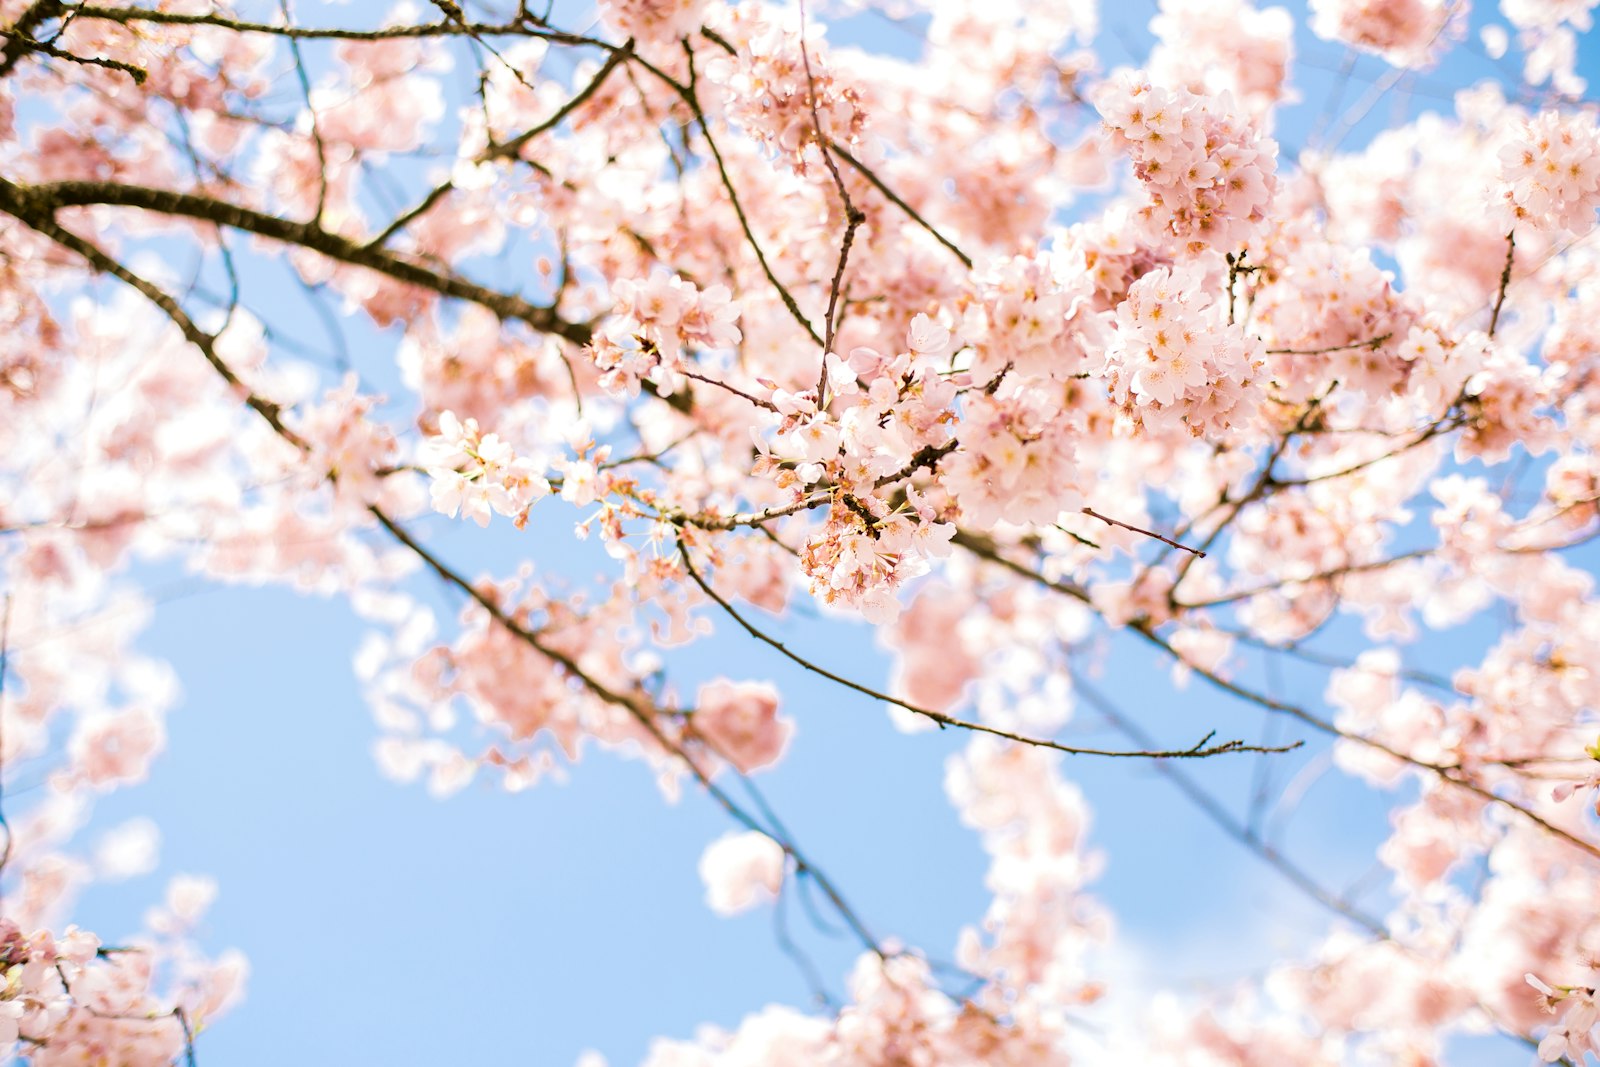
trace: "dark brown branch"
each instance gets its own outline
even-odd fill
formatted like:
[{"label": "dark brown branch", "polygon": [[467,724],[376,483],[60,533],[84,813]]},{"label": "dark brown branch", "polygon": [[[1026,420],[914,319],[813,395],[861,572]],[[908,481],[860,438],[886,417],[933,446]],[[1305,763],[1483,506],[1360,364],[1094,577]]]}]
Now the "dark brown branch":
[{"label": "dark brown branch", "polygon": [[0,210],[30,222],[50,218],[59,208],[98,205],[137,208],[161,214],[206,221],[312,250],[337,261],[369,269],[405,283],[483,306],[505,320],[521,321],[537,331],[558,336],[580,345],[589,343],[592,331],[586,324],[564,321],[552,308],[535,305],[519,297],[484,287],[461,277],[431,269],[390,251],[355,242],[310,223],[293,222],[224,201],[198,195],[109,182],[64,182],[22,187],[0,176]]},{"label": "dark brown branch", "polygon": [[693,371],[680,370],[677,372],[685,377],[726,391],[742,398],[754,405],[773,412],[778,410],[771,401],[756,396],[730,384]]},{"label": "dark brown branch", "polygon": [[24,56],[33,51],[38,43],[33,39],[33,33],[38,27],[61,14],[64,9],[58,0],[37,0],[24,10],[13,24],[0,32],[6,39],[6,43],[0,49],[0,79],[9,75]]},{"label": "dark brown branch", "polygon": [[395,218],[378,234],[367,242],[365,247],[373,249],[381,248],[390,238],[427,213],[455,188],[453,181],[448,179],[428,192],[421,201]]},{"label": "dark brown branch", "polygon": [[[706,791],[736,822],[773,840],[795,864],[796,873],[808,876],[821,890],[864,947],[885,959],[891,954],[873,936],[830,878],[780,832],[765,826],[743,809],[680,744],[668,737],[657,720],[657,709],[646,693],[619,693],[582,668],[578,662],[509,615],[494,599],[443,562],[381,508],[373,504],[366,509],[392,537],[418,557],[438,577],[470,598],[513,636],[561,668],[597,698],[626,711],[662,749],[681,761]],[[222,377],[245,395],[245,401],[285,440],[306,452],[310,446],[282,422],[278,407],[251,394],[216,352],[212,337],[197,327],[177,301],[149,282],[137,276],[90,243],[66,231],[49,219],[36,220],[18,215],[24,222],[89,260],[98,270],[110,273],[139,291],[165,314]],[[0,198],[16,186],[0,183]]]},{"label": "dark brown branch", "polygon": [[[67,61],[78,65],[98,67],[127,74],[137,84],[142,85],[148,77],[148,72],[124,61],[98,56],[84,56],[66,51],[49,42],[38,40],[16,30],[0,30],[0,35],[8,39],[7,52],[0,58],[1,74],[8,72],[23,55],[36,54]],[[13,45],[18,49],[15,59],[10,58]]]},{"label": "dark brown branch", "polygon": [[338,27],[295,27],[256,22],[213,13],[190,13],[147,8],[114,7],[90,4],[73,6],[61,5],[61,10],[70,12],[74,17],[124,23],[138,22],[169,25],[208,25],[239,32],[305,40],[377,41],[437,37],[523,36],[540,38],[559,44],[596,47],[612,51],[616,46],[596,38],[556,30],[522,20],[505,23],[472,23],[449,20],[440,22],[390,26],[367,30]]},{"label": "dark brown branch", "polygon": [[85,259],[97,271],[110,274],[136,290],[165,314],[190,343],[194,345],[236,394],[271,426],[279,436],[303,451],[309,451],[311,445],[283,422],[281,409],[277,404],[254,393],[216,353],[214,337],[201,329],[172,297],[151,283],[128,270],[94,244],[66,230],[49,217],[26,213],[8,200],[9,191],[18,188],[0,178],[0,210],[5,210],[35,230]]},{"label": "dark brown branch", "polygon": [[759,511],[722,515],[708,513],[690,514],[678,511],[663,512],[660,518],[674,525],[689,526],[709,531],[723,531],[746,527],[765,529],[765,524],[775,519],[785,517],[830,504],[832,497],[828,492],[804,496],[798,500],[785,505],[775,505]]}]

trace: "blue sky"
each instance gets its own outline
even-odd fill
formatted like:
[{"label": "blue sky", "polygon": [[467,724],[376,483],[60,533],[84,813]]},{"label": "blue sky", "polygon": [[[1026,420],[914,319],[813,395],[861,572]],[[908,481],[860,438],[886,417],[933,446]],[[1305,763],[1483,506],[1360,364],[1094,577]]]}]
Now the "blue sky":
[{"label": "blue sky", "polygon": [[[663,803],[644,765],[592,751],[567,777],[512,796],[479,784],[444,802],[381,778],[370,754],[375,732],[349,662],[368,627],[340,602],[299,598],[280,588],[213,588],[162,566],[140,572],[162,595],[139,648],[174,664],[184,697],[169,721],[170,741],[149,782],[101,801],[84,838],[135,815],[156,819],[163,833],[162,864],[155,874],[89,889],[75,918],[111,939],[134,930],[173,872],[214,876],[222,892],[201,933],[207,947],[245,950],[252,970],[246,1002],[199,1041],[201,1063],[254,1067],[293,1058],[310,1063],[566,1065],[595,1048],[619,1065],[638,1062],[653,1035],[687,1037],[703,1021],[727,1026],[771,1001],[806,1004],[805,982],[776,946],[770,909],[721,920],[704,907],[696,866],[703,847],[731,825],[693,789],[674,807]],[[946,957],[960,927],[982,917],[984,856],[943,798],[944,761],[964,740],[952,734],[898,735],[874,702],[817,681],[720,622],[717,636],[670,660],[681,690],[720,672],[777,681],[799,730],[786,762],[758,779],[774,807],[874,929]],[[1093,841],[1110,859],[1093,892],[1116,910],[1122,948],[1105,959],[1107,983],[1129,989],[1208,987],[1250,974],[1327,930],[1327,916],[1219,833],[1148,766],[1079,760],[1065,768],[1094,806]],[[1338,888],[1367,873],[1392,800],[1351,786],[1333,773],[1316,780],[1285,832],[1289,856]],[[1175,692],[1149,654],[1117,641],[1099,684],[1166,742],[1189,742],[1215,727],[1223,737],[1260,737],[1262,715],[1194,688]],[[530,552],[544,570],[593,571],[597,554],[568,546],[562,519],[551,519],[547,535],[489,536],[437,517],[422,524],[451,559],[503,567]],[[882,686],[888,665],[864,628],[795,611],[776,630],[847,676]],[[1279,125],[1291,147],[1321,106],[1342,51],[1303,35],[1298,83],[1307,102]],[[260,308],[293,316],[301,338],[320,345],[320,329],[275,265],[251,262]],[[836,991],[856,946],[814,929],[797,905],[787,915]],[[1197,777],[1240,811],[1250,794],[1253,757],[1195,767]],[[384,384],[394,336],[344,322],[364,378]],[[1446,670],[1493,635],[1481,627],[1431,644],[1428,662]],[[841,28],[840,39],[898,51],[907,41],[867,16]],[[1458,85],[1494,69],[1465,51],[1427,80]],[[360,4],[297,7],[302,22],[367,21]],[[1271,682],[1310,699],[1320,694],[1323,673],[1291,668]],[[1138,41],[1153,4],[1129,3],[1105,15]],[[1111,743],[1090,707],[1081,706],[1069,732]],[[1318,758],[1316,746],[1274,763],[1278,783]],[[1461,1062],[1507,1062],[1509,1045],[1481,1045]],[[1102,58],[1110,66],[1127,60],[1107,34]],[[1356,75],[1371,78],[1387,68],[1364,58]],[[446,618],[450,598],[429,593]]]}]

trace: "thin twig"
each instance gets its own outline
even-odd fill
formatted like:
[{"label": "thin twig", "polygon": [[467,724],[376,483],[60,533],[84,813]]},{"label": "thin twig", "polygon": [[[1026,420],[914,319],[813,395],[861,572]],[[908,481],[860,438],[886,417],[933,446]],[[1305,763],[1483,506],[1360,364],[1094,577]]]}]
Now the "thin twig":
[{"label": "thin twig", "polygon": [[1203,558],[1207,555],[1205,551],[1187,546],[1157,532],[1142,528],[1104,515],[1088,507],[1082,507],[1081,513],[1113,526],[1125,529],[1157,540],[1175,549],[1190,553],[1199,558]]},{"label": "thin twig", "polygon": [[1495,334],[1512,275],[1515,247],[1513,230],[1506,235],[1507,248],[1505,262],[1501,275],[1487,335],[1492,338]]},{"label": "thin twig", "polygon": [[[320,227],[324,214],[329,188],[327,154],[324,140],[321,134],[318,115],[311,98],[312,94],[310,80],[304,62],[298,38],[290,37],[288,43],[310,123],[310,134],[318,163],[319,189],[312,222]],[[280,9],[286,25],[294,23],[288,0],[280,0]]]},{"label": "thin twig", "polygon": [[679,552],[687,573],[693,582],[731,618],[748,633],[803,668],[845,687],[877,700],[891,704],[934,722],[942,728],[956,728],[988,734],[1021,744],[1078,755],[1124,758],[1163,759],[1193,759],[1240,752],[1288,752],[1300,747],[1303,742],[1272,748],[1247,745],[1239,739],[1211,745],[1216,732],[1212,731],[1188,749],[1171,749],[1115,750],[1069,746],[1050,740],[1032,737],[996,728],[980,722],[965,720],[913,704],[844,677],[794,652],[750,622],[709,584],[693,564],[688,547],[679,541]]},{"label": "thin twig", "polygon": [[[1388,940],[1390,936],[1382,923],[1328,890],[1233,816],[1214,798],[1178,767],[1158,762],[1153,768],[1174,785],[1195,807],[1230,838],[1254,854],[1311,899],[1381,939]],[[1142,729],[1076,671],[1071,676],[1073,688],[1110,723],[1137,744],[1148,744],[1149,738]]]},{"label": "thin twig", "polygon": [[841,199],[846,218],[846,227],[842,240],[836,268],[830,287],[824,326],[825,334],[816,390],[818,410],[826,405],[827,355],[832,352],[838,325],[835,314],[851,249],[857,229],[865,222],[865,216],[854,204],[831,153],[830,141],[823,129],[817,104],[815,82],[806,42],[805,21],[806,17],[804,0],[799,0],[799,45],[807,83],[808,105],[817,142],[826,168]]},{"label": "thin twig", "polygon": [[523,147],[544,133],[556,127],[597,93],[612,73],[624,63],[633,57],[633,41],[630,39],[619,48],[611,53],[596,73],[582,89],[575,93],[550,117],[506,142],[493,144],[478,157],[480,162],[501,158],[516,158]]},{"label": "thin twig", "polygon": [[931,224],[902,198],[866,165],[837,143],[831,145],[834,153],[855,169],[883,195],[956,257],[970,270],[973,266],[972,258]]},{"label": "thin twig", "polygon": [[1363,348],[1371,348],[1375,349],[1392,337],[1392,332],[1387,332],[1369,339],[1313,349],[1271,348],[1265,350],[1267,354],[1310,355],[1316,355]]},{"label": "thin twig", "polygon": [[689,82],[685,86],[661,74],[670,85],[674,86],[695,117],[743,233],[763,272],[792,317],[819,346],[825,341],[803,313],[791,292],[777,277],[769,263],[747,217],[720,150],[711,134],[708,120],[699,102],[697,94],[698,77],[693,50],[685,39],[684,48],[687,55]]}]

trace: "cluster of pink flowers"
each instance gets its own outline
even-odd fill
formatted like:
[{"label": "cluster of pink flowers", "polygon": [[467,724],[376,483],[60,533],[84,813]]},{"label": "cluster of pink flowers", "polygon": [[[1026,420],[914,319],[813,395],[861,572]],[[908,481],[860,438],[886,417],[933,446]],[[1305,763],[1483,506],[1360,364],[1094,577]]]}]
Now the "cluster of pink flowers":
[{"label": "cluster of pink flowers", "polygon": [[706,0],[599,0],[603,17],[622,37],[631,38],[646,50],[664,53],[670,50],[677,50],[681,39],[696,32],[701,24]]},{"label": "cluster of pink flowers", "polygon": [[607,388],[637,396],[641,380],[650,380],[664,395],[681,390],[684,348],[725,350],[739,343],[742,334],[735,324],[739,311],[726,286],[714,285],[701,289],[682,277],[657,270],[644,282],[618,278],[612,285],[615,319],[589,346],[590,354],[602,371],[601,384]]},{"label": "cluster of pink flowers", "polygon": [[927,572],[931,559],[949,554],[955,526],[937,521],[932,515],[900,514],[864,517],[858,511],[840,502],[830,510],[828,521],[821,531],[807,540],[800,556],[812,593],[826,603],[852,607],[871,622],[888,622],[900,612],[899,592],[907,582]]},{"label": "cluster of pink flowers", "polygon": [[375,502],[383,495],[387,484],[393,484],[385,476],[395,466],[399,444],[392,430],[373,416],[374,409],[381,403],[381,398],[360,393],[358,378],[352,372],[339,387],[329,390],[320,403],[306,411],[295,423],[296,431],[316,450],[317,458],[313,468],[331,481],[339,492],[362,504]]},{"label": "cluster of pink flowers", "polygon": [[1363,50],[1378,53],[1395,66],[1420,66],[1429,62],[1435,43],[1443,32],[1455,4],[1448,0],[1311,0],[1312,30],[1325,39],[1339,41]]},{"label": "cluster of pink flowers", "polygon": [[690,724],[693,734],[705,741],[712,751],[744,773],[777,763],[795,730],[792,721],[778,714],[778,693],[772,686],[760,683],[738,683],[720,679],[700,687]]},{"label": "cluster of pink flowers", "polygon": [[978,677],[982,667],[961,636],[961,623],[977,606],[973,600],[947,584],[931,580],[921,586],[916,596],[890,627],[881,631],[883,639],[896,653],[891,679],[891,691],[920,707],[947,711],[960,702],[966,685]]},{"label": "cluster of pink flowers", "polygon": [[116,712],[102,711],[84,716],[79,722],[69,745],[75,771],[84,782],[99,789],[110,785],[141,781],[146,778],[150,764],[165,746],[166,738],[163,717],[148,708],[136,707]]},{"label": "cluster of pink flowers", "polygon": [[1592,112],[1582,111],[1567,114],[1547,110],[1522,123],[1517,135],[1501,149],[1502,210],[1512,224],[1569,233],[1585,233],[1593,224],[1600,201],[1600,129]]},{"label": "cluster of pink flowers", "polygon": [[996,894],[981,929],[964,930],[958,946],[958,962],[975,973],[994,976],[997,1002],[1013,989],[1040,1034],[1064,1029],[1069,1005],[1093,1003],[1102,991],[1090,975],[1088,952],[1109,933],[1108,918],[1084,889],[1100,872],[1101,857],[1087,848],[1089,812],[1081,792],[1062,778],[1057,754],[1011,748],[982,736],[947,763],[945,788],[966,824],[978,830],[991,861],[987,881]]},{"label": "cluster of pink flowers", "polygon": [[749,910],[764,898],[774,898],[781,888],[785,874],[785,855],[780,845],[767,835],[756,831],[726,833],[710,844],[702,855],[699,865],[699,874],[706,887],[707,905],[717,914],[727,916]]},{"label": "cluster of pink flowers", "polygon": [[718,27],[737,48],[735,55],[715,58],[707,65],[707,76],[724,91],[727,118],[762,145],[803,169],[809,146],[816,146],[820,138],[850,146],[860,141],[867,119],[860,92],[837,72],[815,24],[804,27],[804,55],[802,51],[802,30],[791,27],[788,12],[752,2],[730,9],[726,26]]},{"label": "cluster of pink flowers", "polygon": [[[1518,31],[1518,44],[1525,52],[1524,77],[1532,86],[1549,82],[1555,90],[1569,97],[1581,97],[1587,86],[1587,80],[1576,73],[1578,53],[1575,31],[1587,33],[1593,26],[1593,0],[1500,0],[1499,10]],[[1502,53],[1506,45],[1503,29],[1491,50]]]},{"label": "cluster of pink flowers", "polygon": [[1102,349],[1107,337],[1105,317],[1096,313],[1094,280],[1085,249],[1075,241],[1061,240],[1052,253],[997,258],[975,270],[969,306],[960,324],[961,337],[975,347],[970,370],[979,383],[986,383],[1006,369],[1029,378],[1065,380],[1089,368],[1092,353]]},{"label": "cluster of pink flowers", "polygon": [[[1550,1014],[1561,1014],[1558,1023],[1538,1042],[1539,1057],[1546,1062],[1568,1059],[1579,1063],[1591,1054],[1600,1055],[1600,1007],[1596,1001],[1597,990],[1592,986],[1568,986],[1552,987],[1530,972],[1526,977],[1528,984],[1538,991],[1541,1009]],[[1591,968],[1591,982],[1595,979],[1600,968]]]},{"label": "cluster of pink flowers", "polygon": [[[46,929],[25,936],[15,921],[4,917],[0,924],[0,1054],[10,1053],[19,1041],[25,1043],[28,1062],[43,1067],[75,1067],[90,1063],[115,1063],[133,1067],[166,1067],[185,1052],[186,1033],[177,1009],[158,998],[153,988],[157,958],[168,955],[153,945],[102,950],[98,937],[72,926],[58,937]],[[194,971],[192,990],[180,1008],[187,1013],[190,1033],[231,1000],[242,972],[237,961]]]},{"label": "cluster of pink flowers", "polygon": [[1276,142],[1262,136],[1236,111],[1231,95],[1212,99],[1188,91],[1157,86],[1141,72],[1123,72],[1103,85],[1094,100],[1114,144],[1128,154],[1149,199],[1139,215],[1154,232],[1191,254],[1209,249],[1230,253],[1245,244],[1263,221],[1276,188]]},{"label": "cluster of pink flowers", "polygon": [[439,432],[428,439],[419,458],[431,479],[432,507],[453,517],[459,513],[486,527],[493,512],[513,518],[520,525],[526,521],[529,507],[550,492],[551,486],[531,460],[518,456],[510,444],[493,433],[482,434],[475,419],[460,420],[449,410],[438,415]]},{"label": "cluster of pink flowers", "polygon": [[[449,70],[452,60],[436,43],[399,36],[374,42],[342,43],[336,47],[336,56],[345,76],[338,83],[312,86],[310,104],[321,136],[361,151],[398,152],[415,149],[423,143],[431,125],[444,115],[446,108],[441,82],[428,74]],[[391,19],[402,21],[411,9],[404,3],[391,12]]]},{"label": "cluster of pink flowers", "polygon": [[1416,315],[1403,295],[1397,292],[1393,275],[1379,269],[1365,250],[1352,250],[1304,231],[1281,233],[1271,260],[1271,279],[1258,287],[1251,304],[1251,329],[1269,348],[1281,350],[1267,356],[1269,372],[1281,395],[1306,403],[1336,379],[1345,390],[1379,401],[1393,391],[1406,371],[1405,364],[1394,356],[1394,346],[1407,336]]},{"label": "cluster of pink flowers", "polygon": [[1160,0],[1160,12],[1150,23],[1158,42],[1150,57],[1148,68],[1152,79],[1166,85],[1181,86],[1200,96],[1232,95],[1254,117],[1267,117],[1286,94],[1288,71],[1293,55],[1293,19],[1282,7],[1259,9],[1248,0]]},{"label": "cluster of pink flowers", "polygon": [[[819,410],[815,391],[790,392],[769,382],[771,405],[782,418],[769,447],[757,441],[762,450],[753,471],[801,498],[825,489],[832,501],[825,524],[807,539],[800,560],[814,594],[826,602],[852,605],[874,620],[889,620],[899,611],[898,592],[905,582],[926,572],[931,559],[947,555],[954,528],[942,519],[943,500],[927,497],[905,481],[926,467],[935,467],[952,447],[948,430],[960,386],[939,368],[954,343],[949,330],[925,315],[917,315],[907,329],[907,350],[888,357],[865,345],[852,350],[848,363],[830,353],[824,361],[827,406]],[[885,485],[904,486],[906,499],[891,506],[882,492]]]},{"label": "cluster of pink flowers", "polygon": [[1262,345],[1239,325],[1228,323],[1225,305],[1211,297],[1208,274],[1199,264],[1154,270],[1137,281],[1117,311],[1117,334],[1105,357],[1112,393],[1145,428],[1162,433],[1184,427],[1194,436],[1217,440],[1250,426],[1264,393]]},{"label": "cluster of pink flowers", "polygon": [[958,430],[961,448],[947,463],[943,483],[960,506],[963,522],[986,526],[999,522],[1052,524],[1061,513],[1082,507],[1082,488],[1087,474],[1076,454],[1081,432],[1061,416],[1060,404],[1041,391],[1003,385],[993,395],[969,394]]}]

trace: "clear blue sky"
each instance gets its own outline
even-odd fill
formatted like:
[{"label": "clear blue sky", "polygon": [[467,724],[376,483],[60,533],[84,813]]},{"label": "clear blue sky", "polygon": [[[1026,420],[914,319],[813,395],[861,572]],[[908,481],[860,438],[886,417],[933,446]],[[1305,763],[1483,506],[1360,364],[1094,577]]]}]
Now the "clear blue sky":
[{"label": "clear blue sky", "polygon": [[[133,932],[173,872],[207,873],[222,890],[202,933],[207,947],[245,950],[253,969],[246,1002],[199,1041],[202,1065],[237,1067],[295,1062],[565,1066],[593,1047],[619,1065],[637,1063],[653,1035],[687,1037],[703,1021],[729,1026],[772,1000],[804,1005],[808,993],[797,969],[775,948],[770,909],[721,920],[704,907],[695,865],[704,846],[731,826],[692,789],[677,806],[664,805],[644,765],[592,752],[565,780],[511,796],[480,784],[445,802],[382,779],[370,755],[375,733],[349,662],[367,628],[340,602],[300,599],[281,589],[216,589],[164,569],[144,572],[164,593],[140,648],[175,665],[185,692],[150,782],[102,801],[84,838],[136,814],[161,824],[164,862],[155,874],[89,890],[76,919],[110,937]],[[799,732],[783,766],[759,778],[775,808],[876,930],[948,957],[958,928],[982,917],[984,860],[974,837],[959,827],[941,789],[944,760],[964,739],[950,734],[897,735],[875,703],[815,681],[723,624],[717,637],[670,661],[682,690],[720,671],[779,682]],[[1147,766],[1079,761],[1066,768],[1094,805],[1093,840],[1110,860],[1094,891],[1117,912],[1121,947],[1104,960],[1108,985],[1186,989],[1245,975],[1327,930],[1325,914],[1219,834]],[[1289,855],[1339,888],[1364,875],[1386,825],[1386,802],[1332,775],[1310,790],[1287,835]],[[1254,739],[1264,726],[1259,713],[1221,702],[1196,687],[1176,693],[1146,655],[1119,645],[1100,684],[1167,741],[1192,741],[1208,730]],[[486,556],[477,528],[426,522],[454,561],[504,567],[530,551],[542,568],[593,570],[596,556],[567,547],[560,519],[546,536],[491,536]],[[851,677],[881,685],[887,665],[864,629],[792,614],[781,634]],[[818,934],[798,908],[789,917],[834,986],[855,954],[851,941]],[[272,310],[294,314],[308,340],[319,340],[302,300],[269,265],[251,264]],[[347,322],[363,375],[383,383],[394,336]],[[1297,81],[1308,103],[1279,127],[1290,146],[1322,104],[1331,73],[1302,65]],[[1236,806],[1249,795],[1251,762],[1238,758],[1197,769],[1200,777]],[[858,19],[840,36],[871,47],[904,48],[904,36]],[[365,19],[361,5],[297,5],[304,23]],[[1435,647],[1434,665],[1447,668],[1489,636],[1477,630]],[[1138,41],[1153,5],[1134,1],[1105,13]],[[1456,85],[1492,71],[1467,55],[1432,76]],[[1342,52],[1302,34],[1301,53],[1323,68],[1337,68]],[[1287,671],[1280,683],[1311,698],[1320,693],[1322,674]],[[1506,1045],[1481,1046],[1481,1062],[1520,1062],[1525,1054]],[[1278,761],[1281,783],[1321,748]],[[1109,34],[1102,55],[1109,66],[1127,61]],[[1081,706],[1071,730],[1096,727],[1094,712]],[[1368,79],[1386,69],[1369,58],[1356,67]]]}]

